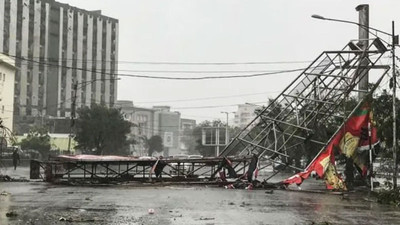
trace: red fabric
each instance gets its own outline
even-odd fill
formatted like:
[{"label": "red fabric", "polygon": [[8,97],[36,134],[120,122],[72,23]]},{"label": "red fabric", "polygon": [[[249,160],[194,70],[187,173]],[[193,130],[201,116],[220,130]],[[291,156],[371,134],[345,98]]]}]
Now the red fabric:
[{"label": "red fabric", "polygon": [[[335,166],[335,159],[334,150],[336,146],[340,151],[339,144],[344,134],[348,132],[355,136],[359,137],[361,134],[361,127],[367,128],[370,122],[369,111],[365,114],[365,110],[369,110],[368,105],[366,105],[359,110],[360,114],[350,117],[343,127],[339,131],[330,142],[327,146],[309,166],[302,172],[298,173],[293,176],[288,178],[283,181],[284,184],[294,184],[300,185],[303,181],[309,177],[312,171],[315,171],[319,177],[323,177],[325,172],[322,164],[321,166],[321,162],[328,157],[331,163]],[[371,126],[371,143],[377,143],[378,141],[376,129],[375,127]],[[359,142],[359,146],[369,145],[369,140],[363,140]],[[366,168],[362,168],[363,171],[366,171]],[[327,188],[333,188],[328,186],[327,184]]]}]

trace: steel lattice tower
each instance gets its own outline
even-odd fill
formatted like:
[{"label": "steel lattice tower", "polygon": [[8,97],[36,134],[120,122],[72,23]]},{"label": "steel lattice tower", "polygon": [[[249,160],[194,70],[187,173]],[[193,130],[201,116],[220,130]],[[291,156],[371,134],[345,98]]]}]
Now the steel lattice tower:
[{"label": "steel lattice tower", "polygon": [[[359,96],[359,93],[365,93],[365,96],[373,92],[390,69],[389,65],[382,64],[380,59],[388,51],[380,39],[376,37],[366,49],[362,48],[358,40],[349,42],[341,51],[324,51],[292,82],[280,94],[258,113],[256,117],[233,139],[221,153],[221,157],[238,155],[245,156],[255,154],[259,157],[268,160],[269,165],[275,162],[295,169],[302,170],[301,166],[296,166],[288,163],[295,154],[302,154],[314,148],[314,155],[327,144],[332,134],[327,134],[321,125],[328,122],[337,121],[337,127],[344,122],[353,108],[344,110],[346,99]],[[378,74],[378,81],[368,90],[361,90],[357,88],[361,78],[369,74]],[[362,98],[357,100],[361,102]]]}]

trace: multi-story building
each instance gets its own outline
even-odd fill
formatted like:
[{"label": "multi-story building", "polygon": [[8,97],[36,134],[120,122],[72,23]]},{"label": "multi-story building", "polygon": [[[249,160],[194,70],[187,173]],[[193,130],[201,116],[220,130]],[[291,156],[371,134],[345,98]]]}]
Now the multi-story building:
[{"label": "multi-story building", "polygon": [[143,155],[147,155],[147,147],[143,141],[145,139],[149,139],[153,136],[158,135],[163,139],[164,150],[163,154],[166,156],[170,156],[182,154],[182,150],[180,142],[180,138],[182,131],[181,127],[185,127],[189,126],[194,127],[197,122],[193,120],[181,119],[179,112],[171,112],[169,106],[155,106],[152,108],[135,107],[132,101],[118,101],[115,107],[120,108],[126,120],[130,121],[133,125],[131,129],[131,135],[136,139],[136,144],[131,149],[131,154]]},{"label": "multi-story building", "polygon": [[14,86],[15,64],[14,60],[0,53],[0,118],[2,122],[1,125],[8,129],[12,132],[13,117],[13,113],[14,91]]},{"label": "multi-story building", "polygon": [[[14,117],[14,127],[18,133],[27,132],[22,124],[26,123],[30,117],[41,117],[45,116],[58,117],[69,117],[72,109],[72,100],[76,101],[76,108],[83,106],[89,106],[93,103],[101,103],[112,107],[116,101],[117,89],[116,75],[117,71],[118,41],[118,20],[102,15],[100,11],[88,11],[51,0],[0,0],[0,51],[15,59],[17,69],[15,73]],[[77,90],[76,95],[73,90]]]},{"label": "multi-story building", "polygon": [[250,104],[240,104],[239,103],[237,112],[235,112],[234,126],[240,127],[242,128],[249,124],[252,120],[256,117],[255,110],[261,107],[261,106],[254,105]]}]

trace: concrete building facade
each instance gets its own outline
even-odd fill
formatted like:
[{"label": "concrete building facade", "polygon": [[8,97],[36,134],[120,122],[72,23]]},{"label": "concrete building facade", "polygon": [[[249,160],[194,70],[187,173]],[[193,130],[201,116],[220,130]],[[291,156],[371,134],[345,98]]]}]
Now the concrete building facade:
[{"label": "concrete building facade", "polygon": [[182,154],[184,149],[181,149],[181,142],[182,127],[186,127],[189,126],[194,127],[197,121],[191,120],[182,119],[179,112],[171,112],[169,106],[155,106],[152,108],[135,107],[132,101],[117,101],[116,107],[121,109],[121,111],[124,115],[124,118],[132,123],[131,134],[135,139],[137,144],[131,147],[131,154],[138,155],[147,155],[147,146],[145,146],[144,139],[150,139],[153,135],[158,135],[162,138],[164,147],[163,156],[170,156]]},{"label": "concrete building facade", "polygon": [[23,125],[31,117],[47,116],[56,117],[69,117],[71,113],[71,104],[74,97],[74,91],[76,86],[76,107],[89,106],[93,103],[101,103],[112,107],[117,99],[117,82],[115,78],[117,73],[118,47],[118,20],[102,15],[100,11],[88,11],[51,0],[0,0],[0,51],[15,59],[17,69],[15,73],[14,117],[14,125],[17,133],[26,132]]},{"label": "concrete building facade", "polygon": [[237,112],[235,112],[234,125],[234,126],[238,127],[243,128],[246,126],[256,117],[255,110],[261,107],[261,106],[246,104],[240,104],[239,103]]},{"label": "concrete building facade", "polygon": [[14,60],[0,53],[0,118],[2,122],[2,126],[3,126],[12,131],[13,118],[14,88],[15,64]]}]

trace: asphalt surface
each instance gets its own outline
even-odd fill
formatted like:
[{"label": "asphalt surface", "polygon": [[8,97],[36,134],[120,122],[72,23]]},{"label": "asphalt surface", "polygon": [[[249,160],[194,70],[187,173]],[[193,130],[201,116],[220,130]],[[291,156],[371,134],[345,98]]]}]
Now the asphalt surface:
[{"label": "asphalt surface", "polygon": [[[210,225],[219,224],[340,224],[400,224],[400,210],[395,207],[377,204],[365,194],[351,193],[347,196],[332,194],[312,193],[304,191],[307,186],[303,187],[303,191],[290,191],[276,190],[271,193],[265,193],[265,190],[234,190],[218,187],[196,186],[165,186],[161,187],[132,185],[128,184],[105,186],[75,186],[55,185],[42,182],[0,182],[0,224],[141,224],[145,225],[154,224]],[[29,168],[17,168],[17,172],[8,168],[0,172],[16,178],[23,177],[28,178]],[[321,181],[317,181],[316,186],[320,185]]]}]

